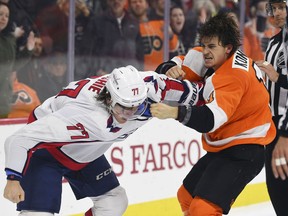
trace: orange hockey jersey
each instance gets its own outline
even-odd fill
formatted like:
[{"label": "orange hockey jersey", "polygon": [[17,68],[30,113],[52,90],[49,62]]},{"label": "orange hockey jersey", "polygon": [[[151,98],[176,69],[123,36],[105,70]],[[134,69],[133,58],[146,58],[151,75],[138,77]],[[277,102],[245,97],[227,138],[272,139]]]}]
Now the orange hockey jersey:
[{"label": "orange hockey jersey", "polygon": [[[247,57],[242,51],[238,50],[219,68],[209,77],[206,79],[203,94],[205,100],[205,104],[213,114],[214,118],[214,126],[208,133],[204,133],[202,137],[203,148],[209,152],[216,152],[235,145],[244,144],[260,144],[265,145],[269,143],[274,139],[276,132],[269,105],[269,94],[264,84],[261,71],[254,63],[252,59]],[[185,57],[179,57],[173,60],[189,75],[189,81],[201,80],[204,76],[206,68],[204,66],[202,54],[197,53],[197,49],[188,52]],[[186,125],[193,128],[193,121]],[[197,119],[196,115],[193,119]],[[193,116],[193,109],[191,114]]]},{"label": "orange hockey jersey", "polygon": [[195,47],[191,49],[190,49],[186,55],[184,56],[176,56],[170,60],[174,62],[185,72],[185,76],[184,79],[186,79],[190,81],[198,81],[202,80],[207,70],[207,69],[204,65],[204,61],[202,51],[202,47]]},{"label": "orange hockey jersey", "polygon": [[216,70],[214,74],[206,79],[206,83],[204,89],[203,96],[206,101],[206,106],[213,112],[214,118],[214,128],[208,133],[203,135],[202,141],[204,149],[211,152],[215,152],[235,145],[252,143],[265,145],[271,142],[274,138],[276,134],[276,130],[272,118],[271,111],[269,105],[269,95],[267,90],[264,85],[261,70],[255,65],[253,61],[242,52],[239,49],[235,54],[226,61],[220,68]]},{"label": "orange hockey jersey", "polygon": [[[150,70],[154,71],[160,63],[161,64],[164,60],[164,26],[164,21],[162,20],[152,20],[154,21],[141,22],[140,25],[140,32],[142,39],[144,47],[144,71],[148,71]],[[174,33],[173,35],[169,40],[169,50],[172,52],[176,51],[179,45],[179,42],[177,37]]]}]

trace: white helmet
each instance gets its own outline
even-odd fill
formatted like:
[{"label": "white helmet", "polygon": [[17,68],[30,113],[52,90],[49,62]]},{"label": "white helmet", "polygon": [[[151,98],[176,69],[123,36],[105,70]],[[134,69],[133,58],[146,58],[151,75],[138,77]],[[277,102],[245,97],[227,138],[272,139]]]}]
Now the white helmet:
[{"label": "white helmet", "polygon": [[109,76],[108,80],[106,84],[106,87],[109,92],[111,96],[112,102],[112,108],[117,103],[125,107],[133,107],[140,106],[147,98],[147,88],[143,79],[140,75],[137,69],[129,65],[129,66],[117,68],[113,70]]}]

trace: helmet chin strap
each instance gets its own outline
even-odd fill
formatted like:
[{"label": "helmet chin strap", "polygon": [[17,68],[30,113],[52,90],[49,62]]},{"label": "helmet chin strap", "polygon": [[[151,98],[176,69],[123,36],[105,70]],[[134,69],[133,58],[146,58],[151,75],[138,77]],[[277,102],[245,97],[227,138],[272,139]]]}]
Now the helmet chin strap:
[{"label": "helmet chin strap", "polygon": [[108,112],[111,114],[113,114],[113,110],[112,112],[113,108],[111,104],[107,107]]},{"label": "helmet chin strap", "polygon": [[110,100],[107,100],[107,104],[106,108],[109,114],[113,114],[113,110],[112,112],[113,108],[112,103],[113,105],[112,99],[108,99]]}]

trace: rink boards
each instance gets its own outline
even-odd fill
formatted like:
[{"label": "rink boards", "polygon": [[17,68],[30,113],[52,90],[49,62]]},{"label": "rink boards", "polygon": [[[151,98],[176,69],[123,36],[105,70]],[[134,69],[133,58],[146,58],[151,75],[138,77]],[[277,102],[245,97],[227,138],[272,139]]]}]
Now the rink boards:
[{"label": "rink boards", "polygon": [[[124,142],[116,143],[109,149],[105,155],[110,162],[122,185],[126,190],[129,201],[129,206],[124,216],[173,216],[182,215],[181,211],[176,199],[177,188],[181,185],[182,180],[192,167],[204,153],[201,147],[201,135],[193,130],[183,126],[179,123],[173,120],[164,120],[152,119],[149,123],[145,125],[130,136]],[[245,189],[235,202],[234,207],[252,204],[268,200],[267,190],[264,181],[264,172],[262,171]],[[0,207],[3,213],[7,216],[16,216],[15,205],[4,199],[2,195],[5,184],[4,161],[4,151],[3,146],[5,138],[24,125],[22,124],[5,124],[0,125],[1,130],[0,166],[1,190]],[[63,181],[63,188],[62,205],[60,215],[66,215],[81,216],[84,212],[91,207],[92,203],[88,198],[76,201],[68,184]]]}]

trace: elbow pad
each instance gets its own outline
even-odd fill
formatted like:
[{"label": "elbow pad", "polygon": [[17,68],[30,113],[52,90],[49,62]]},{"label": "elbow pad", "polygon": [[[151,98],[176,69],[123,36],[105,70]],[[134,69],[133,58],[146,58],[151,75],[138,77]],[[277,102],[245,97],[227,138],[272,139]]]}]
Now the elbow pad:
[{"label": "elbow pad", "polygon": [[157,72],[159,74],[164,74],[171,68],[177,65],[175,62],[171,61],[169,61],[161,63],[156,69],[155,72]]}]

